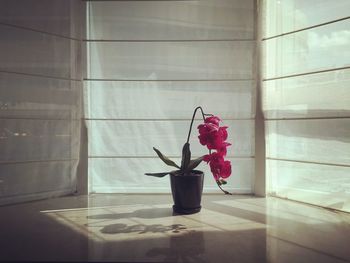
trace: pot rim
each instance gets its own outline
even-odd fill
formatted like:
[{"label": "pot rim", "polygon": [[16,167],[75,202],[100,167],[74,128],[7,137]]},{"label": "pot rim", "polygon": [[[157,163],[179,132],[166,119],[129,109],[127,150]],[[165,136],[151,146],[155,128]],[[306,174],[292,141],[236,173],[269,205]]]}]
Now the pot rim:
[{"label": "pot rim", "polygon": [[170,174],[172,176],[197,176],[195,177],[204,175],[204,172],[200,170],[191,170],[190,173],[186,173],[186,174],[183,173],[179,170],[173,170],[175,171],[171,171]]}]

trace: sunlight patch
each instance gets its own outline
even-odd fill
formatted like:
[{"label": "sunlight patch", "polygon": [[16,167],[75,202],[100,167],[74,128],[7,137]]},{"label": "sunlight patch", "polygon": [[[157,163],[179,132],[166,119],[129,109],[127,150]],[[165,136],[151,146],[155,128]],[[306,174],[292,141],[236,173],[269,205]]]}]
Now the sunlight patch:
[{"label": "sunlight patch", "polygon": [[91,208],[87,208],[41,211],[58,222],[65,225],[95,241],[101,242],[110,241],[121,241],[146,239],[155,238],[166,238],[185,235],[194,234],[198,232],[227,231],[236,231],[265,228],[265,225],[256,222],[206,209],[203,208],[200,213],[189,215],[173,215],[171,204],[163,205],[125,205]]}]

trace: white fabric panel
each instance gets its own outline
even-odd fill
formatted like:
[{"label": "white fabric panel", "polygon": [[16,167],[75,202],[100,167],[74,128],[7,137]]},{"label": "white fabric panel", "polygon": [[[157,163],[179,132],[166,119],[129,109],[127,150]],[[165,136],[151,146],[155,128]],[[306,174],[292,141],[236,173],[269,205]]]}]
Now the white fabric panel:
[{"label": "white fabric panel", "polygon": [[19,0],[1,0],[0,17],[0,23],[9,24],[41,31],[62,36],[77,38],[81,37],[82,24],[78,23],[82,12],[85,12],[80,0],[71,0],[67,1],[57,0],[25,0],[27,1]]},{"label": "white fabric panel", "polygon": [[0,33],[1,37],[0,46],[0,70],[21,73],[34,74],[43,76],[78,79],[81,75],[77,70],[79,42],[74,40],[22,29],[4,25],[0,25]]},{"label": "white fabric panel", "polygon": [[80,144],[80,136],[82,81],[81,41],[68,38],[71,37],[81,38],[82,20],[79,20],[84,12],[85,3],[79,0],[65,1],[55,1],[33,0],[29,1],[9,0],[2,0],[1,4],[0,17],[0,120],[0,204],[7,204],[57,196],[74,192],[76,188],[77,166],[79,158]]},{"label": "white fabric panel", "polygon": [[254,19],[253,15],[254,11],[254,1],[226,0],[206,1],[121,1],[99,2],[90,2],[90,20],[91,24],[90,29],[90,39],[137,40],[141,39],[160,40],[168,39],[166,40],[221,39],[250,39],[254,38]]},{"label": "white fabric panel", "polygon": [[[191,113],[196,106],[201,105],[205,105],[206,112],[214,112],[222,118],[253,118],[255,113],[254,96],[255,98],[255,87],[253,81],[88,81],[86,93],[91,98],[87,117],[92,118],[143,119],[186,119],[190,118]],[[197,118],[201,118],[198,114]]]},{"label": "white fabric panel", "polygon": [[[169,177],[159,178],[143,175],[147,172],[164,172],[174,170],[173,167],[167,166],[158,158],[92,158],[89,162],[89,182],[92,192],[104,193],[125,192],[140,192],[167,193],[171,192]],[[235,193],[251,193],[251,187],[254,169],[254,159],[250,158],[241,159],[237,158],[232,160],[232,176],[228,179],[228,183],[224,188]],[[207,164],[203,162],[198,166],[198,170],[202,170],[205,174],[204,187],[204,192],[221,192],[218,188]],[[181,162],[180,158],[174,158],[174,162]]]},{"label": "white fabric panel", "polygon": [[0,116],[8,118],[28,118],[63,119],[80,118],[80,111],[81,107],[80,102],[81,82],[60,79],[44,78],[40,78],[32,76],[10,73],[0,73]]},{"label": "white fabric panel", "polygon": [[350,68],[344,70],[340,70],[301,76],[265,81],[263,83],[263,107],[264,113],[267,118],[288,118],[333,117],[350,117]]},{"label": "white fabric panel", "polygon": [[[181,156],[183,146],[186,141],[191,120],[183,121],[112,121],[105,120],[101,121],[89,121],[89,137],[94,139],[89,141],[89,156],[145,156],[154,157],[156,154],[151,147],[155,147],[168,156]],[[223,124],[229,126],[228,132],[229,134],[228,142],[232,142],[233,145],[228,148],[228,156],[246,156],[250,157],[254,155],[254,120],[237,120],[235,121],[224,121]],[[203,121],[194,122],[190,141],[191,147],[191,151],[194,156],[200,156],[208,153],[207,148],[199,144],[197,126]]]},{"label": "white fabric panel", "polygon": [[59,162],[40,162],[28,163],[4,164],[0,165],[0,196],[1,194],[0,205],[3,198],[15,198],[19,196],[24,196],[30,194],[35,194],[52,191],[61,191],[75,186],[71,184],[73,180],[72,171],[77,164],[77,161],[63,161]]},{"label": "white fabric panel", "polygon": [[350,21],[349,16],[350,2],[346,0],[333,1],[317,0],[304,1],[300,0],[266,0],[263,4],[265,9],[263,16],[264,37],[276,36],[263,41],[263,89],[263,109],[266,120],[266,154],[269,159],[267,163],[267,191],[271,194],[286,198],[347,211],[350,211],[350,118],[350,94],[349,90],[350,78],[350,44]]},{"label": "white fabric panel", "polygon": [[264,72],[264,78],[272,78],[291,75],[330,69],[350,66],[350,19],[303,31],[264,41],[264,48],[265,56],[263,68]]},{"label": "white fabric panel", "polygon": [[267,133],[266,137],[267,143],[266,149],[267,153],[267,157],[294,160],[319,162],[326,163],[350,165],[350,119],[322,119],[318,120],[293,120],[267,121]]},{"label": "white fabric panel", "polygon": [[267,171],[270,193],[286,198],[300,201],[350,212],[350,167],[343,167],[328,165],[322,165],[296,162],[292,162],[273,160],[267,160]]},{"label": "white fabric panel", "polygon": [[264,2],[265,16],[266,22],[265,32],[263,33],[264,37],[270,37],[284,33],[302,29],[349,16],[350,5],[350,1],[346,0],[329,1],[327,0],[282,0],[265,0]]},{"label": "white fabric panel", "polygon": [[[70,120],[35,120],[23,119],[19,120],[15,119],[2,119],[0,122],[0,162],[18,162],[38,160],[58,160],[74,158],[78,158],[77,153],[77,149],[79,146],[79,122],[73,122]],[[74,151],[74,156],[71,155]]]},{"label": "white fabric panel", "polygon": [[[231,186],[238,192],[250,193],[254,161],[254,126],[255,106],[255,72],[254,68],[255,36],[254,1],[222,0],[207,0],[203,1],[105,1],[89,3],[88,52],[88,73],[85,89],[85,110],[88,117],[89,143],[89,187],[95,192],[169,192],[168,181],[165,185],[163,180],[143,176],[146,171],[152,172],[162,167],[152,147],[158,147],[165,155],[180,158],[183,144],[186,140],[192,114],[195,107],[202,106],[206,112],[218,115],[230,126],[229,139],[233,144],[229,152],[230,156],[248,158],[234,159],[235,169],[239,175]],[[193,128],[191,146],[194,157],[207,154],[206,148],[198,144],[196,122]],[[217,188],[214,181],[212,186],[206,184],[205,189]],[[249,174],[248,180],[243,174]]]},{"label": "white fabric panel", "polygon": [[278,196],[342,210],[349,211],[350,155],[350,94],[349,90],[350,78],[350,40],[350,23],[349,14],[350,2],[346,0],[333,1],[317,0],[304,1],[300,0],[265,0],[264,4],[263,27],[265,37],[276,37],[264,40],[263,72],[263,109],[266,120],[266,156],[271,159],[267,161],[267,191]]},{"label": "white fabric panel", "polygon": [[228,79],[253,79],[253,52],[255,44],[254,41],[222,41],[218,42],[214,41],[210,42],[199,42],[88,42],[90,57],[90,74],[89,78],[94,79],[148,80],[205,80]]}]

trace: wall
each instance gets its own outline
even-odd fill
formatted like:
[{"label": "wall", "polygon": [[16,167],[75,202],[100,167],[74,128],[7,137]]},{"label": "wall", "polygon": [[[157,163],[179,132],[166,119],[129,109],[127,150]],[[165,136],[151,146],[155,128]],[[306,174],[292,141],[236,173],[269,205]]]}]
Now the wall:
[{"label": "wall", "polygon": [[350,2],[346,0],[333,1],[317,0],[306,1],[296,0],[270,0],[264,2],[264,30],[263,37],[264,63],[262,67],[263,71],[263,108],[266,120],[266,132],[267,176],[268,192],[273,195],[346,211],[350,211],[350,82]]},{"label": "wall", "polygon": [[11,0],[0,0],[0,7],[0,150],[0,204],[4,204],[25,201],[71,193],[76,191],[76,171],[79,159],[82,88],[82,36],[84,20],[85,3],[80,1],[38,0],[23,1]]},{"label": "wall", "polygon": [[[145,172],[158,172],[172,170],[161,163],[152,150],[153,146],[158,148],[165,154],[179,162],[182,146],[185,142],[193,111],[196,106],[201,105],[207,113],[213,113],[222,117],[225,125],[229,126],[230,140],[233,144],[228,154],[233,166],[233,173],[226,189],[236,193],[252,193],[254,181],[254,130],[256,73],[255,44],[255,1],[224,0],[215,1],[88,1],[88,73],[85,84],[86,112],[89,134],[89,184],[91,192],[170,192],[168,179],[161,179],[143,176]],[[206,172],[205,193],[218,191],[207,165],[203,164],[199,167]],[[195,128],[191,143],[193,155],[198,156],[205,154],[205,150],[198,142]]]}]

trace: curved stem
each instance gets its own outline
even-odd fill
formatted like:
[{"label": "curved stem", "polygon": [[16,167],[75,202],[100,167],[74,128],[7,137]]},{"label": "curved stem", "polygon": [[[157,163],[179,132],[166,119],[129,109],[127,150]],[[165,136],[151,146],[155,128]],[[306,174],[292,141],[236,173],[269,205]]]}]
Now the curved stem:
[{"label": "curved stem", "polygon": [[225,194],[232,195],[232,193],[230,193],[227,191],[223,189],[222,188],[218,182],[217,184],[221,191],[223,191]]},{"label": "curved stem", "polygon": [[189,131],[187,139],[187,141],[185,142],[189,143],[189,139],[191,134],[193,124],[195,117],[196,114],[198,109],[200,109],[200,110],[202,114],[203,121],[205,120],[205,116],[214,116],[211,114],[205,114],[201,106],[199,106],[195,108],[192,118]]}]

